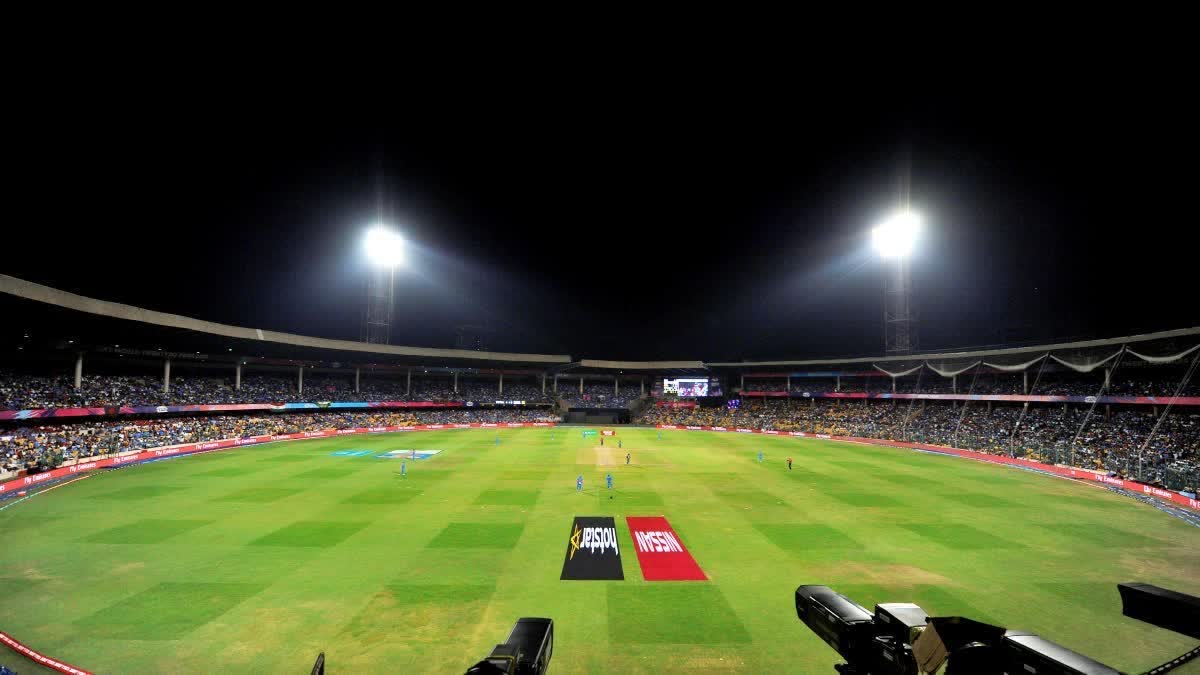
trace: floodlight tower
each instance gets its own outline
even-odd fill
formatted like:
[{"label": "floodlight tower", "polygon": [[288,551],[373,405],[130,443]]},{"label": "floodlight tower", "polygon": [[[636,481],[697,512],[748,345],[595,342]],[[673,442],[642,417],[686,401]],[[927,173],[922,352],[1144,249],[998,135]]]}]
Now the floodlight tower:
[{"label": "floodlight tower", "polygon": [[916,313],[913,305],[909,259],[921,228],[920,215],[908,210],[903,210],[890,216],[872,230],[872,238],[875,249],[890,267],[885,276],[884,301],[885,353],[890,354],[910,354],[918,348],[918,337]]},{"label": "floodlight tower", "polygon": [[397,233],[383,225],[375,225],[368,230],[365,237],[365,252],[371,267],[368,279],[366,305],[362,327],[361,338],[363,342],[374,344],[388,344],[394,304],[394,280],[396,267],[404,263],[404,241]]}]

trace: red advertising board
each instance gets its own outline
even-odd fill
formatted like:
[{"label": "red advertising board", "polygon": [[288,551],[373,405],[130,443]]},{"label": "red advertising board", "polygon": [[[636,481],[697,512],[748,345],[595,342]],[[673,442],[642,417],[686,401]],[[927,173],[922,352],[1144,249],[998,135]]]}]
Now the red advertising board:
[{"label": "red advertising board", "polygon": [[664,516],[652,517],[627,517],[627,522],[643,577],[647,581],[684,581],[695,580],[702,581],[708,579],[668,522]]},{"label": "red advertising board", "polygon": [[33,661],[55,671],[72,675],[91,675],[91,672],[76,667],[59,660],[46,656],[20,642],[6,633],[0,631],[0,643],[4,644]]}]

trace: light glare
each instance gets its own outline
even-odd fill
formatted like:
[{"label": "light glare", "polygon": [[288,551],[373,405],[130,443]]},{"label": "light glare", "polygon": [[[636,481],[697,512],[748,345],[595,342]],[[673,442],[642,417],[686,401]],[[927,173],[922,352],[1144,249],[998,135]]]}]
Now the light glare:
[{"label": "light glare", "polygon": [[921,219],[919,215],[910,211],[903,211],[892,216],[872,230],[872,239],[874,247],[881,257],[888,258],[900,258],[908,256],[912,251],[921,226]]},{"label": "light glare", "polygon": [[368,230],[365,241],[366,253],[368,258],[372,264],[385,267],[393,267],[403,264],[405,259],[404,250],[404,240],[395,232],[382,225],[377,225]]}]

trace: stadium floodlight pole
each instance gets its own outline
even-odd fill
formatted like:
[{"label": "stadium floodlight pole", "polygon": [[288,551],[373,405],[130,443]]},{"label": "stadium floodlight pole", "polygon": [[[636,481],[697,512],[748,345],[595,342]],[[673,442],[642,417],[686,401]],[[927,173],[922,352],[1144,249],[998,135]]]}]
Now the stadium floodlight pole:
[{"label": "stadium floodlight pole", "polygon": [[362,329],[362,341],[371,344],[388,344],[394,304],[394,288],[395,268],[405,262],[405,247],[403,238],[393,230],[384,225],[379,224],[373,226],[367,231],[364,242],[366,256],[371,265],[370,275],[368,279],[366,305]]},{"label": "stadium floodlight pole", "polygon": [[909,259],[921,229],[922,218],[915,212],[905,209],[892,214],[872,230],[872,243],[878,255],[893,267],[885,277],[884,296],[885,353],[890,354],[909,354],[918,348],[916,317],[912,301],[912,287],[909,266]]}]

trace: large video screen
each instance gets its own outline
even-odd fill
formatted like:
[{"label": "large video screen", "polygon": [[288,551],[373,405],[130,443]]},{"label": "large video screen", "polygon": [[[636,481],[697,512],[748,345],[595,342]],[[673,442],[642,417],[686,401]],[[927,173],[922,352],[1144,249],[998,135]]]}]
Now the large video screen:
[{"label": "large video screen", "polygon": [[664,379],[663,384],[663,392],[666,394],[674,394],[680,397],[705,397],[709,395],[709,380],[706,378],[686,378]]}]

